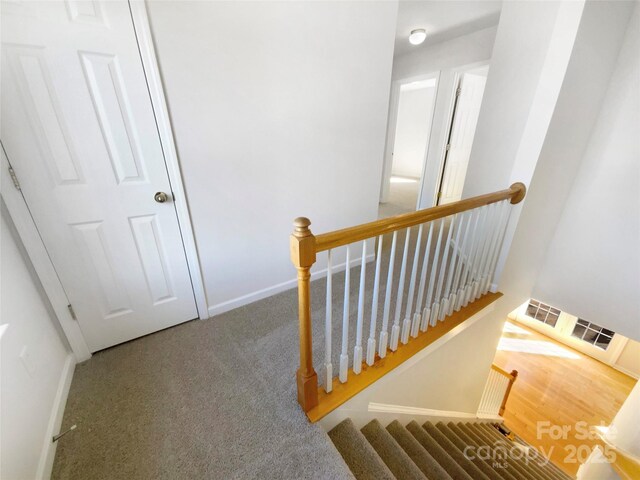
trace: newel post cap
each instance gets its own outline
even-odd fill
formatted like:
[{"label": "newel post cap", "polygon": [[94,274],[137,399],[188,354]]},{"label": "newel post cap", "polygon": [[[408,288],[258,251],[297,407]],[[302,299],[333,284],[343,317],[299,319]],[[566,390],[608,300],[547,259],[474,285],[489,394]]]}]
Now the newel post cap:
[{"label": "newel post cap", "polygon": [[315,238],[309,228],[311,224],[310,220],[305,217],[299,217],[294,220],[294,230],[290,238],[290,248],[292,263],[298,268],[307,268],[314,264],[316,260],[316,249]]},{"label": "newel post cap", "polygon": [[311,221],[305,217],[297,217],[294,221],[294,225],[295,229],[293,234],[297,236],[306,236],[310,234],[309,226],[311,225]]}]

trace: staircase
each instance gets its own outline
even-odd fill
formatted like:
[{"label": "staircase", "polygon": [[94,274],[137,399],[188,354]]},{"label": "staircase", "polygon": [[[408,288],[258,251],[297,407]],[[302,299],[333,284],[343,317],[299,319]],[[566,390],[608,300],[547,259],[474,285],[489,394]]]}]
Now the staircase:
[{"label": "staircase", "polygon": [[415,420],[404,426],[396,420],[384,428],[378,420],[372,420],[359,431],[350,419],[346,419],[331,430],[329,436],[356,478],[361,479],[391,480],[395,479],[468,480],[565,480],[569,477],[531,448],[511,441],[490,424],[482,423],[427,422],[420,426]]}]

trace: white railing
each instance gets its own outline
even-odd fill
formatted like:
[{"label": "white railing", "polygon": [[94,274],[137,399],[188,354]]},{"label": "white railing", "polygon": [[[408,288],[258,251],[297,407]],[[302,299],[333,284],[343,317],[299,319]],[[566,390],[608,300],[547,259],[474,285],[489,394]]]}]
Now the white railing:
[{"label": "white railing", "polygon": [[494,365],[492,365],[478,409],[478,416],[490,416],[503,415],[507,400],[514,382],[517,377],[518,373],[515,369],[510,373],[507,372]]},{"label": "white railing", "polygon": [[[332,390],[332,338],[335,327],[333,323],[334,295],[334,275],[344,276],[343,311],[339,378],[342,383],[348,382],[349,366],[354,375],[360,374],[363,361],[362,337],[365,320],[365,307],[370,301],[366,364],[372,366],[377,355],[383,359],[389,350],[395,352],[400,344],[407,344],[410,340],[488,292],[491,285],[511,206],[508,199],[500,202],[488,205],[394,232],[390,238],[380,234],[375,240],[377,244],[373,276],[367,276],[367,251],[370,241],[366,240],[327,251],[327,274],[325,330],[325,373],[323,383],[326,393]],[[351,357],[349,355],[354,339],[350,337],[350,302],[352,274],[348,268],[343,273],[334,274],[330,261],[337,255],[345,259],[345,264],[350,265],[351,256],[354,251],[359,253],[360,261],[354,268],[360,267],[359,276],[355,339]],[[381,315],[383,323],[378,327],[380,279],[385,273],[387,278]],[[397,238],[404,234],[401,252],[397,252]],[[384,251],[385,240],[391,242],[390,251]],[[399,273],[395,273],[395,262],[400,259]],[[394,290],[396,302],[392,301]],[[389,331],[390,317],[393,321]]]}]

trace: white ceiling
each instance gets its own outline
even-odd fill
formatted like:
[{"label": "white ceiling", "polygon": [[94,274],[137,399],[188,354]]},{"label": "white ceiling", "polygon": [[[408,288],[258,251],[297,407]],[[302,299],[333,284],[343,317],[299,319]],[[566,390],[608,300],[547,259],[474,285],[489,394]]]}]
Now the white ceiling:
[{"label": "white ceiling", "polygon": [[[394,56],[401,55],[418,50],[424,47],[495,25],[498,23],[502,2],[491,0],[425,0],[413,1],[401,0],[399,6]],[[411,29],[424,28],[427,33],[427,38],[423,44],[416,46],[410,44],[408,40]]]}]

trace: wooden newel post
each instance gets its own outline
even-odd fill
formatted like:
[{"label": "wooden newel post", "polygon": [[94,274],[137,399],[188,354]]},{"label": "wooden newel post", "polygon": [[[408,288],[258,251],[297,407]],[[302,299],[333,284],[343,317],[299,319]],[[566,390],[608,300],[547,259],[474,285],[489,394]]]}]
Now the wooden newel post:
[{"label": "wooden newel post", "polygon": [[310,221],[304,217],[294,219],[294,231],[290,237],[290,249],[292,262],[297,269],[298,289],[299,331],[300,365],[296,375],[297,381],[298,401],[306,413],[318,404],[318,388],[317,375],[313,367],[310,292],[310,269],[316,260],[316,245],[315,238],[309,229]]},{"label": "wooden newel post", "polygon": [[502,416],[505,410],[507,401],[511,390],[513,385],[516,380],[518,375],[518,371],[514,369],[510,372],[511,377],[509,380],[509,382],[504,395],[502,403],[499,410],[499,415]]}]

